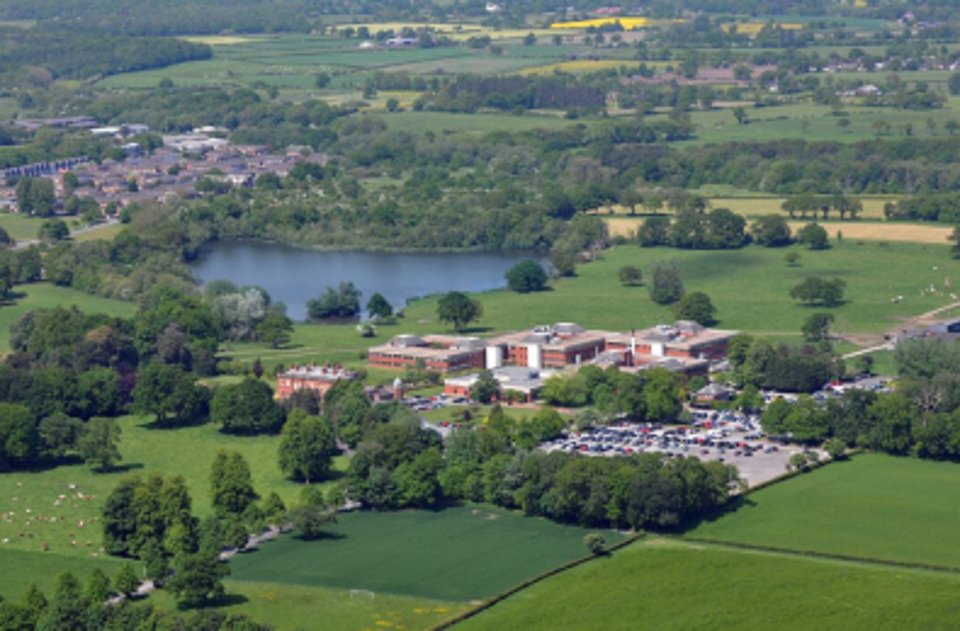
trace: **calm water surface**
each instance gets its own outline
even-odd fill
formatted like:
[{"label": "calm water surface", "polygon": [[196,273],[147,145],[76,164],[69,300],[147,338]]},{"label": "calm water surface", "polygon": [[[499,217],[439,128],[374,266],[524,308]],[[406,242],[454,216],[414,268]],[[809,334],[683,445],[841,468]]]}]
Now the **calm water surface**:
[{"label": "calm water surface", "polygon": [[530,255],[521,253],[470,253],[448,254],[391,253],[348,251],[326,252],[306,250],[278,244],[253,242],[217,243],[191,266],[202,283],[226,278],[238,285],[257,285],[267,290],[275,301],[283,301],[288,307],[288,315],[298,321],[306,318],[306,301],[317,296],[328,286],[335,286],[342,281],[352,281],[362,292],[361,305],[365,305],[370,296],[380,291],[395,308],[404,306],[407,299],[445,291],[483,291],[505,286],[504,274],[512,266]]}]

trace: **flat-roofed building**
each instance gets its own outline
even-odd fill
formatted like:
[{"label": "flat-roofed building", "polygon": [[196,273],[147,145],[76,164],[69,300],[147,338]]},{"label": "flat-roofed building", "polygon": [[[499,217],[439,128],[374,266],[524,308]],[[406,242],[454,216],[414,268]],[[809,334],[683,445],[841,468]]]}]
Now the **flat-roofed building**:
[{"label": "flat-roofed building", "polygon": [[421,361],[426,369],[441,372],[452,372],[470,369],[485,369],[485,358],[487,343],[479,338],[438,335],[420,337],[420,336],[406,334],[395,336],[386,344],[370,348],[368,352],[368,361],[371,366],[385,368],[402,368],[414,367]]},{"label": "flat-roofed building", "polygon": [[737,333],[736,331],[712,329],[690,321],[678,321],[671,325],[659,325],[625,334],[614,334],[607,338],[607,350],[626,352],[629,357],[626,363],[630,365],[641,365],[650,363],[650,359],[644,360],[643,356],[648,356],[652,358],[667,357],[708,360],[713,361],[723,359],[726,355],[729,342]]},{"label": "flat-roofed building", "polygon": [[605,349],[608,332],[587,330],[574,323],[558,323],[550,326],[538,326],[531,330],[503,335],[489,340],[489,345],[501,348],[502,358],[506,364],[535,368],[557,368],[588,363],[602,353]]},{"label": "flat-roofed building", "polygon": [[[492,376],[499,382],[502,393],[511,392],[519,392],[528,403],[536,399],[546,380],[556,372],[547,369],[542,371],[521,366],[505,366],[491,369]],[[448,378],[444,380],[444,394],[448,396],[471,398],[473,388],[479,377],[479,372]]]}]

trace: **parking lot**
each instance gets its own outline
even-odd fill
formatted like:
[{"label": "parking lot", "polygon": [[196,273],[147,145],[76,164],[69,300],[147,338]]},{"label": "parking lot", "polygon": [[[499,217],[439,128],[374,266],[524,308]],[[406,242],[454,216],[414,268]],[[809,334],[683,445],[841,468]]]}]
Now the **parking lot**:
[{"label": "parking lot", "polygon": [[[685,425],[666,425],[624,422],[605,427],[589,428],[579,432],[569,431],[561,438],[545,443],[540,448],[546,451],[562,451],[590,456],[621,456],[642,453],[662,453],[672,457],[694,456],[702,460],[719,461],[736,466],[741,476],[751,487],[785,474],[790,455],[803,452],[803,448],[796,445],[787,445],[770,440],[762,433],[758,416],[731,411],[692,410],[692,423]],[[466,399],[440,396],[428,397],[408,396],[403,402],[417,412],[468,404]],[[433,423],[421,418],[422,427],[439,432],[444,439],[458,425],[447,422]]]},{"label": "parking lot", "polygon": [[784,474],[791,454],[803,452],[802,448],[795,445],[787,446],[770,441],[763,435],[756,417],[732,412],[695,412],[694,424],[684,426],[664,426],[657,424],[624,422],[612,426],[586,429],[580,432],[570,432],[563,437],[543,444],[541,448],[547,451],[561,451],[599,457],[608,457],[641,453],[661,453],[673,457],[693,456],[702,460],[717,461],[735,465],[749,486],[753,486]]}]

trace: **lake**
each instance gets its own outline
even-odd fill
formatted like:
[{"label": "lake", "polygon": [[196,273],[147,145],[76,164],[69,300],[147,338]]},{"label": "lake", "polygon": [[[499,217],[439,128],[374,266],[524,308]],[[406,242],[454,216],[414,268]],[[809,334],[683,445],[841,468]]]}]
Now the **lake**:
[{"label": "lake", "polygon": [[214,245],[192,264],[193,273],[204,283],[224,279],[239,285],[257,285],[267,290],[274,301],[282,301],[287,305],[289,316],[295,320],[306,319],[306,301],[317,296],[328,286],[335,286],[344,281],[351,281],[362,291],[361,306],[376,292],[382,293],[395,309],[403,307],[410,298],[454,290],[475,292],[505,287],[504,273],[512,266],[530,255],[525,253],[397,253],[350,251],[316,251],[272,243],[254,242],[226,242]]}]

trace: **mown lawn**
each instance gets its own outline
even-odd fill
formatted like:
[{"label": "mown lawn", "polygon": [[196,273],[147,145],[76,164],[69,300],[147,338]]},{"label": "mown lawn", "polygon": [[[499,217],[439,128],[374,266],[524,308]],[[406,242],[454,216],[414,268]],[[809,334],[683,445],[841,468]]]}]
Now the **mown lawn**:
[{"label": "mown lawn", "polygon": [[657,539],[633,544],[609,557],[587,563],[530,587],[454,628],[458,630],[621,629],[879,629],[950,629],[960,613],[960,601],[956,598],[960,577],[944,573],[897,570],[862,565],[686,545]]},{"label": "mown lawn", "polygon": [[[284,537],[261,547],[258,551],[236,557],[231,563],[233,580],[367,590],[442,600],[461,601],[490,597],[528,578],[586,554],[583,539],[588,530],[555,524],[544,519],[527,517],[485,505],[470,505],[437,511],[404,511],[392,513],[360,512],[340,515],[330,538],[307,542],[291,537]],[[610,543],[621,538],[615,533],[603,533]]]},{"label": "mown lawn", "polygon": [[960,506],[956,501],[960,478],[960,465],[872,454],[866,454],[847,462],[834,464],[753,493],[736,512],[703,524],[689,533],[690,537],[858,557],[960,568],[960,548],[957,544],[957,524],[960,520]]}]

